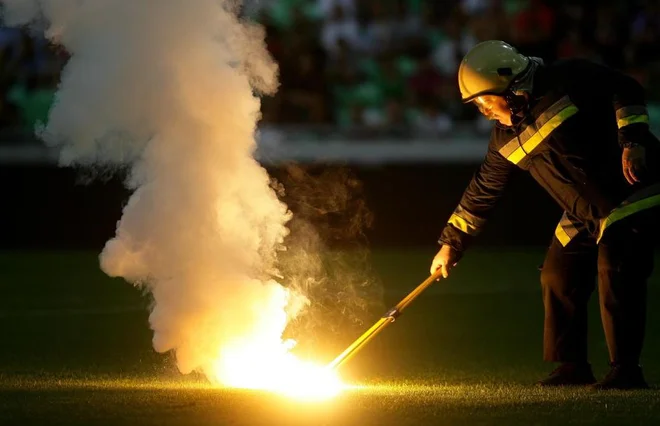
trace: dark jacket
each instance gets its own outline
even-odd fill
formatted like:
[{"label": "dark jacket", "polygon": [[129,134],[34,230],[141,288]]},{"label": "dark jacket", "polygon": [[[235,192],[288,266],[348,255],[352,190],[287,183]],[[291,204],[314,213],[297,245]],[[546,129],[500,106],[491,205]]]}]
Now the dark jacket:
[{"label": "dark jacket", "polygon": [[[607,67],[586,60],[571,59],[548,66],[540,66],[535,73],[528,111],[519,123],[511,127],[496,125],[492,132],[486,157],[466,189],[459,204],[442,232],[439,243],[449,245],[461,253],[469,246],[471,239],[479,233],[501,197],[513,170],[518,167],[528,172],[566,212],[555,233],[565,246],[578,232],[588,232],[599,239],[603,222],[613,210],[639,189],[628,184],[622,172],[622,148],[631,144],[640,144],[647,147],[647,157],[657,158],[658,141],[649,131],[643,88],[632,78]],[[657,178],[648,178],[644,184],[656,182]]]}]

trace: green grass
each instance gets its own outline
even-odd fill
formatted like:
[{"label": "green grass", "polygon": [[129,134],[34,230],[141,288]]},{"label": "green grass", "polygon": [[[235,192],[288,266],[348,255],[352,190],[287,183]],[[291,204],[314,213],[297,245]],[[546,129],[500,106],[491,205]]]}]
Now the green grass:
[{"label": "green grass", "polygon": [[[171,355],[159,355],[152,351],[146,309],[148,299],[122,280],[109,279],[99,271],[95,253],[4,253],[0,257],[0,424],[32,425],[49,424],[83,425],[98,424],[211,425],[305,424],[350,425],[443,425],[658,424],[660,420],[660,390],[628,392],[592,392],[584,389],[540,390],[531,385],[553,367],[541,361],[542,324],[543,314],[536,266],[543,260],[543,249],[473,251],[447,281],[436,284],[411,305],[405,314],[373,341],[342,371],[345,379],[360,386],[324,403],[302,403],[266,393],[212,388],[200,375],[179,376]],[[386,291],[385,305],[394,304],[426,277],[432,250],[391,251],[374,252],[374,264]],[[648,333],[643,360],[648,381],[660,384],[660,275],[657,271],[650,284]],[[591,307],[590,359],[598,376],[607,372],[607,355],[594,296]],[[364,328],[355,327],[332,337],[330,358],[352,341]],[[368,320],[377,320],[380,311]]]}]

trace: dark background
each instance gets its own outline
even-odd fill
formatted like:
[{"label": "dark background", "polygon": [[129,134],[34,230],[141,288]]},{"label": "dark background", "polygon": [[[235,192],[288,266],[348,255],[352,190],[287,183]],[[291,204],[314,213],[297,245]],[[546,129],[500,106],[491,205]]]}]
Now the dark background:
[{"label": "dark background", "polygon": [[[4,249],[85,249],[100,250],[108,239],[112,238],[124,204],[128,199],[129,193],[123,186],[120,176],[87,182],[85,173],[71,169],[45,166],[0,166],[0,192],[3,206],[0,210],[0,221],[2,228],[0,247]],[[425,164],[421,165],[393,165],[368,167],[340,166],[308,166],[308,187],[317,194],[323,194],[327,184],[326,179],[314,187],[315,178],[323,174],[344,176],[347,172],[361,182],[361,189],[353,191],[352,198],[364,200],[373,217],[372,227],[364,229],[368,242],[375,246],[419,246],[434,245],[444,224],[457,204],[464,189],[478,165]],[[483,245],[547,245],[562,213],[539,186],[525,173],[517,173],[497,210],[476,244]],[[286,167],[267,167],[271,175],[287,185],[289,172]],[[339,214],[341,220],[350,220],[351,208]],[[325,225],[327,218],[312,217],[321,227]],[[295,214],[297,202],[285,199]]]}]

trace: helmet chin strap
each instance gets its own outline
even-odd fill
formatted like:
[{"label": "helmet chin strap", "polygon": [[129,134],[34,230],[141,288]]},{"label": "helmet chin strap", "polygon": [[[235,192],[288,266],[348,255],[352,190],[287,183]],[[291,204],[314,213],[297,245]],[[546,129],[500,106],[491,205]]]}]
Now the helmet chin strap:
[{"label": "helmet chin strap", "polygon": [[528,98],[521,94],[517,94],[510,90],[508,90],[504,95],[507,105],[511,113],[511,123],[515,126],[522,122],[527,114],[529,107]]},{"label": "helmet chin strap", "polygon": [[516,115],[522,112],[526,112],[528,106],[528,102],[527,97],[523,94],[517,94],[511,91],[507,91],[504,96],[508,107],[513,115]]}]

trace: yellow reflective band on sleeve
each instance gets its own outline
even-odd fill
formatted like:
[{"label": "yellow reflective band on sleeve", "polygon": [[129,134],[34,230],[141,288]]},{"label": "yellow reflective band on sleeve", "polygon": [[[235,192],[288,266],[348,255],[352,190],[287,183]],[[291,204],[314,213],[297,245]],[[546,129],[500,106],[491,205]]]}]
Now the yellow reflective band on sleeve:
[{"label": "yellow reflective band on sleeve", "polygon": [[564,247],[569,243],[571,239],[569,236],[560,224],[558,224],[555,230],[555,236],[560,242]]},{"label": "yellow reflective band on sleeve", "polygon": [[448,222],[450,224],[461,231],[470,235],[475,236],[479,233],[479,229],[473,225],[463,218],[455,214],[452,214]]},{"label": "yellow reflective band on sleeve", "polygon": [[600,242],[607,228],[613,224],[634,214],[653,207],[660,206],[660,193],[659,195],[655,195],[633,202],[617,208],[606,218],[601,221],[598,239],[597,242]]},{"label": "yellow reflective band on sleeve", "polygon": [[637,123],[644,123],[648,124],[649,123],[649,119],[648,115],[644,114],[642,115],[631,115],[617,120],[617,125],[619,129],[626,126]]},{"label": "yellow reflective band on sleeve", "polygon": [[620,108],[615,111],[616,119],[619,120],[626,117],[635,115],[648,115],[647,109],[645,105],[629,105]]}]

